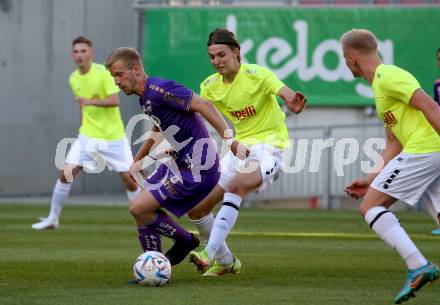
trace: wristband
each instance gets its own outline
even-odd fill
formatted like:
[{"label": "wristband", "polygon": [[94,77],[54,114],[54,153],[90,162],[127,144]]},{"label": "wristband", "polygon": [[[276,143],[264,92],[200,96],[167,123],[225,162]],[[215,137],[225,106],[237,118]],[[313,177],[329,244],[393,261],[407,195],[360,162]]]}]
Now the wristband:
[{"label": "wristband", "polygon": [[230,129],[226,129],[224,132],[223,137],[225,139],[233,138],[234,137],[233,130],[229,128]]}]

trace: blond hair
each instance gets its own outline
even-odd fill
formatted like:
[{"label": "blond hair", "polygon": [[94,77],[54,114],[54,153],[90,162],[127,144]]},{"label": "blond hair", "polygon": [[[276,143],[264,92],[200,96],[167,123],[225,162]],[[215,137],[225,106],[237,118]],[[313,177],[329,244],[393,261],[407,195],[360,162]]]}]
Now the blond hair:
[{"label": "blond hair", "polygon": [[143,67],[140,54],[139,53],[135,48],[124,47],[120,47],[111,51],[107,56],[105,63],[106,68],[109,69],[116,62],[120,60],[121,60],[128,69],[131,69],[137,64]]},{"label": "blond hair", "polygon": [[378,44],[376,36],[371,31],[364,29],[353,29],[348,31],[341,36],[340,41],[343,48],[351,48],[366,53],[371,53],[377,51]]}]

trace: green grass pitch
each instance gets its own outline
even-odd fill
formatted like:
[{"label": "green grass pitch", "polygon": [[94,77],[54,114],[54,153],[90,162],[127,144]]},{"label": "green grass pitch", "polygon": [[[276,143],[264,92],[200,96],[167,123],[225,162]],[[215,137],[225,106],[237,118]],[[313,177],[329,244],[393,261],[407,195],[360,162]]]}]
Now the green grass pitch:
[{"label": "green grass pitch", "polygon": [[[193,266],[185,262],[173,268],[172,282],[160,288],[150,288],[125,284],[132,276],[132,266],[136,257],[141,253],[135,227],[126,207],[65,206],[60,228],[54,231],[35,232],[29,227],[40,216],[46,216],[48,205],[22,205],[0,204],[0,304],[40,304],[45,305],[58,304],[110,304],[223,305],[259,304],[320,305],[375,305],[392,304],[394,296],[400,289],[406,275],[405,266],[398,255],[375,236],[357,213],[352,211],[290,210],[270,210],[242,209],[232,235],[227,239],[230,247],[243,263],[242,274],[215,278],[205,278],[193,271]],[[397,215],[424,254],[438,264],[440,263],[440,238],[428,235],[434,226],[431,219],[423,213],[398,212]],[[439,305],[440,280],[423,288],[407,304]],[[182,220],[187,228],[194,230],[184,216]],[[167,240],[164,244],[165,250],[170,244]]]}]

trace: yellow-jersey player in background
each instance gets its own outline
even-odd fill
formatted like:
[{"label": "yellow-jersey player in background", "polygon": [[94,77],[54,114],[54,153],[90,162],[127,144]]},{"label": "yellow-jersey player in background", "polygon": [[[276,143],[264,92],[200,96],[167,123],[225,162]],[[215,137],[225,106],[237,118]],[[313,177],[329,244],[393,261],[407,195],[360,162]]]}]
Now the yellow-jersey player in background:
[{"label": "yellow-jersey player in background", "polygon": [[88,173],[98,171],[95,153],[99,154],[109,170],[117,171],[120,175],[126,189],[128,198],[134,197],[138,190],[136,182],[130,177],[129,172],[133,159],[130,146],[125,136],[124,127],[120,114],[118,93],[119,89],[115,84],[113,78],[103,65],[93,63],[93,53],[92,42],[85,37],[80,36],[72,41],[72,58],[78,68],[70,75],[69,82],[73,94],[81,109],[81,124],[78,137],[72,146],[65,160],[65,167],[55,185],[52,195],[50,212],[47,218],[42,218],[41,221],[32,225],[34,230],[55,229],[59,226],[59,219],[63,205],[69,195],[74,176],[78,174],[84,167]]},{"label": "yellow-jersey player in background", "polygon": [[[296,113],[300,113],[306,105],[306,99],[302,93],[293,91],[282,83],[270,70],[258,65],[241,63],[240,54],[240,45],[233,33],[225,29],[216,29],[209,35],[208,44],[208,52],[212,65],[217,72],[204,80],[201,85],[201,96],[211,101],[231,122],[234,126],[237,140],[248,147],[248,156],[245,160],[241,160],[229,153],[221,160],[221,176],[218,184],[205,200],[189,212],[189,217],[199,230],[202,238],[209,239],[205,249],[199,252],[191,251],[190,260],[195,263],[199,271],[205,276],[218,276],[227,273],[239,273],[241,266],[239,260],[232,255],[225,242],[227,236],[235,224],[240,206],[244,197],[252,191],[266,187],[278,177],[281,169],[281,150],[289,144],[287,128],[285,124],[285,116],[277,102],[276,97],[283,99],[289,109]],[[215,218],[211,211],[223,197],[223,204]],[[233,139],[230,144],[234,145]]]},{"label": "yellow-jersey player in background", "polygon": [[433,281],[439,277],[439,268],[425,258],[407,234],[394,214],[387,209],[396,201],[400,200],[414,206],[419,200],[423,200],[428,209],[438,223],[440,208],[440,108],[421,88],[417,80],[408,72],[396,66],[383,64],[377,52],[377,40],[374,34],[367,30],[356,30],[347,31],[341,38],[344,56],[347,65],[355,77],[361,77],[372,84],[377,112],[380,119],[384,121],[386,137],[386,147],[382,155],[383,165],[364,179],[355,180],[345,188],[346,193],[355,198],[364,197],[360,206],[360,211],[369,225],[384,242],[397,251],[408,267],[408,275],[403,287],[394,300],[398,304],[407,300],[428,282]]}]

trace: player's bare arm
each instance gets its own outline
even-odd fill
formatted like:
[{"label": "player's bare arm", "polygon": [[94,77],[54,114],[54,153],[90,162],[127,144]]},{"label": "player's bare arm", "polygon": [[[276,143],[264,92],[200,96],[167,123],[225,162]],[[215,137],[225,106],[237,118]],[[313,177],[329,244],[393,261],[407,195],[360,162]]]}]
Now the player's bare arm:
[{"label": "player's bare arm", "polygon": [[279,90],[278,95],[285,103],[289,110],[297,114],[302,112],[306,106],[307,100],[307,99],[304,95],[304,94],[298,91],[295,92],[286,86],[284,86]]},{"label": "player's bare arm", "polygon": [[433,127],[437,132],[440,136],[440,107],[436,103],[423,89],[419,88],[419,89],[415,91],[410,100],[410,105],[423,113],[428,121]]},{"label": "player's bare arm", "polygon": [[100,107],[115,107],[119,106],[119,97],[117,93],[111,95],[105,99],[100,99],[97,97],[95,97],[91,99],[79,98],[77,101],[83,106],[88,106],[90,105]]},{"label": "player's bare arm", "polygon": [[226,140],[231,149],[234,154],[241,159],[244,159],[249,154],[249,150],[245,146],[241,144],[233,138],[233,133],[227,124],[224,118],[213,104],[207,100],[195,94],[194,94],[192,98],[190,107],[190,111],[200,113],[216,130],[222,139]]},{"label": "player's bare arm", "polygon": [[380,162],[366,178],[361,179],[357,179],[352,182],[346,186],[345,191],[350,197],[357,199],[364,196],[369,186],[374,179],[377,175],[387,163],[402,151],[402,146],[401,144],[388,127],[385,128],[386,140],[386,147],[382,154],[382,162]]}]

